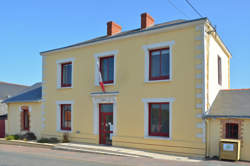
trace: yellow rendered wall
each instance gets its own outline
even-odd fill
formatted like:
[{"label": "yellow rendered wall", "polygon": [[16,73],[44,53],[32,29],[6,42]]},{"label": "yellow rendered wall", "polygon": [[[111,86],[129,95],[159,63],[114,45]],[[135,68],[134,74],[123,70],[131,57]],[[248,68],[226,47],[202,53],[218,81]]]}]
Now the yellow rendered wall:
[{"label": "yellow rendered wall", "polygon": [[[208,153],[209,157],[218,156],[219,156],[219,142],[221,138],[221,128],[220,119],[209,119],[208,122],[208,138],[209,136],[208,143]],[[242,140],[241,144],[242,143],[240,155],[240,160],[243,160],[250,161],[250,155],[249,151],[250,147],[250,131],[249,133],[250,127],[250,120],[248,119],[243,119],[243,123]]]},{"label": "yellow rendered wall", "polygon": [[20,125],[21,127],[21,114],[19,110],[20,107],[23,106],[29,106],[31,107],[30,118],[30,132],[32,132],[38,137],[36,138],[40,138],[42,126],[42,122],[41,107],[41,103],[39,102],[35,102],[37,103],[12,103],[8,104],[8,134],[10,135],[15,134],[19,134],[23,133],[21,130]]},{"label": "yellow rendered wall", "polygon": [[[197,117],[197,114],[201,114],[201,110],[196,110],[196,104],[201,101],[196,98],[196,75],[197,51],[195,50],[197,43],[201,44],[201,41],[196,41],[195,38],[197,34],[196,25],[181,29],[138,36],[131,37],[85,47],[72,49],[54,53],[49,53],[45,56],[44,65],[44,82],[43,86],[44,90],[44,120],[45,127],[41,134],[44,136],[56,136],[61,137],[62,133],[56,132],[56,101],[65,100],[74,100],[73,131],[70,133],[71,141],[94,143],[99,143],[98,135],[93,135],[93,104],[90,92],[100,92],[102,88],[94,86],[95,66],[95,61],[94,54],[115,50],[118,50],[117,60],[116,65],[117,69],[116,76],[116,86],[106,86],[106,91],[119,91],[117,98],[117,134],[113,139],[113,145],[131,147],[171,153],[175,153],[191,155],[205,155],[205,145],[202,139],[195,135],[202,133],[202,128],[197,128],[197,123],[202,123],[202,119]],[[144,139],[144,107],[143,98],[171,98],[175,98],[172,109],[172,140]],[[174,41],[172,62],[173,80],[168,82],[148,83],[144,83],[144,72],[145,54],[142,46],[166,41]],[[57,60],[62,60],[68,58],[75,58],[73,69],[73,88],[63,89],[57,89]],[[80,134],[75,132],[80,130]]]}]

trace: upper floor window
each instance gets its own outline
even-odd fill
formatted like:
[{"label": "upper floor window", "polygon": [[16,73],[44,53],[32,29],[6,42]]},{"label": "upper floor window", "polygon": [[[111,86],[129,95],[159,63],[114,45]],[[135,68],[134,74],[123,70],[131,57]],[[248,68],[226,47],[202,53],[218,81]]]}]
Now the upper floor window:
[{"label": "upper floor window", "polygon": [[73,86],[73,73],[74,60],[76,59],[72,58],[67,58],[69,59],[61,59],[56,61],[57,65],[57,88],[72,88]]},{"label": "upper floor window", "polygon": [[107,57],[101,57],[100,60],[100,69],[103,81],[104,84],[113,83],[114,81],[114,56],[109,56]]},{"label": "upper floor window", "polygon": [[149,103],[149,136],[160,136],[169,137],[169,116],[169,103]]},{"label": "upper floor window", "polygon": [[61,130],[71,130],[71,104],[61,104]]},{"label": "upper floor window", "polygon": [[65,63],[61,64],[61,87],[71,87],[72,81],[72,62],[68,62],[70,63]]},{"label": "upper floor window", "polygon": [[149,70],[149,80],[162,80],[169,79],[170,73],[170,61],[169,52],[169,48],[164,48],[162,49],[152,50],[150,51]]},{"label": "upper floor window", "polygon": [[222,85],[222,69],[221,62],[221,58],[222,57],[218,56],[218,84],[221,85]]},{"label": "upper floor window", "polygon": [[175,43],[175,41],[167,41],[165,42],[155,43],[147,45],[142,46],[143,50],[144,48],[145,62],[144,81],[145,82],[164,82],[171,81],[173,77],[172,74],[172,68],[173,46]]},{"label": "upper floor window", "polygon": [[226,138],[233,139],[238,139],[238,124],[236,123],[226,123]]},{"label": "upper floor window", "polygon": [[[100,86],[100,82],[101,82],[105,85],[115,85],[116,83],[116,61],[118,53],[118,50],[113,50],[111,51],[103,52],[95,54],[94,53],[95,63],[95,82],[94,82],[96,86]],[[103,80],[100,80],[101,79]]]}]

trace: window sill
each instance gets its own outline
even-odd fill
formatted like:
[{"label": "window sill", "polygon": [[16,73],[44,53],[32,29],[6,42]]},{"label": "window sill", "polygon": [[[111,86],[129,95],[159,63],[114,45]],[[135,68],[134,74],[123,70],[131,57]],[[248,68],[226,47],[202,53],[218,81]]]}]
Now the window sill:
[{"label": "window sill", "polygon": [[[103,85],[105,86],[103,87],[108,86],[114,86],[116,84],[114,83],[107,83]],[[99,83],[97,86],[96,84],[96,87],[100,87]]]},{"label": "window sill", "polygon": [[162,140],[171,140],[171,138],[170,137],[156,136],[144,136],[145,139],[149,139]]},{"label": "window sill", "polygon": [[72,130],[63,130],[59,129],[58,131],[57,129],[57,132],[66,133],[72,133]]},{"label": "window sill", "polygon": [[74,87],[70,86],[72,87],[58,87],[55,89],[72,89]]},{"label": "window sill", "polygon": [[173,80],[171,79],[167,79],[165,80],[146,80],[143,82],[148,83],[154,83],[157,82],[155,83],[160,82],[169,82]]}]

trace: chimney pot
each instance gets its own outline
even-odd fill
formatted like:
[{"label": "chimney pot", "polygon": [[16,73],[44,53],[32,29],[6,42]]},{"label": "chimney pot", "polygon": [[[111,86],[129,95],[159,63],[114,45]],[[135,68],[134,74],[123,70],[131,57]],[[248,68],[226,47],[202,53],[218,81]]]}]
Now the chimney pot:
[{"label": "chimney pot", "polygon": [[110,36],[111,36],[120,32],[121,32],[122,27],[114,22],[113,21],[109,21],[107,24],[107,35]]},{"label": "chimney pot", "polygon": [[142,13],[141,16],[141,29],[144,29],[149,27],[153,25],[154,25],[154,20],[152,16],[151,16],[147,13]]}]

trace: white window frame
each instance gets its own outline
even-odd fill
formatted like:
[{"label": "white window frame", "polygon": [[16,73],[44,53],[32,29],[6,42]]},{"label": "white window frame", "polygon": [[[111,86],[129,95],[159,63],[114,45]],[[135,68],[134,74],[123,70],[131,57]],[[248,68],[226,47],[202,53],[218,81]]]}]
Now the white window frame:
[{"label": "white window frame", "polygon": [[93,118],[93,123],[94,129],[93,127],[93,132],[95,135],[99,135],[99,104],[106,103],[112,103],[113,105],[113,136],[116,136],[117,120],[117,100],[116,93],[112,93],[110,94],[91,94],[93,103],[93,114],[94,120]]},{"label": "white window frame", "polygon": [[[56,130],[57,132],[68,133],[72,133],[73,129],[73,121],[74,117],[73,114],[74,110],[73,112],[74,108],[74,101],[56,101],[57,109],[56,113],[57,111],[56,125],[57,126]],[[71,130],[62,130],[61,127],[61,105],[63,104],[71,104]]]},{"label": "white window frame", "polygon": [[114,75],[113,79],[114,77],[113,83],[105,84],[104,83],[104,87],[106,85],[115,85],[116,83],[116,62],[118,51],[119,50],[111,50],[113,51],[109,51],[100,53],[94,54],[95,60],[95,83],[94,81],[95,86],[100,86],[99,83],[99,70],[97,62],[99,62],[100,65],[100,58],[104,57],[113,56],[114,56]]},{"label": "white window frame", "polygon": [[[142,47],[144,50],[145,58],[144,81],[145,83],[154,82],[165,82],[172,81],[172,48],[175,43],[176,42],[172,40],[172,41],[163,42],[151,44],[142,46]],[[170,64],[169,69],[170,67],[169,71],[169,75],[170,73],[169,79],[159,80],[149,80],[149,68],[150,68],[149,66],[150,50],[158,49],[162,48],[166,48],[164,47],[169,47],[169,58],[170,58],[169,60]]]},{"label": "white window frame", "polygon": [[[167,140],[171,140],[172,138],[172,105],[175,100],[174,98],[143,98],[142,100],[144,103],[144,138],[147,139],[154,139]],[[168,102],[169,104],[169,137],[159,136],[149,136],[149,103],[165,103],[163,102]]]},{"label": "white window frame", "polygon": [[[74,67],[74,62],[75,58],[69,58],[67,59],[58,60],[56,61],[57,67],[57,89],[72,88],[73,88],[73,83]],[[61,72],[62,64],[64,63],[68,63],[71,62],[72,64],[72,69],[71,73],[72,71],[71,78],[71,86],[69,87],[61,87]]]}]

